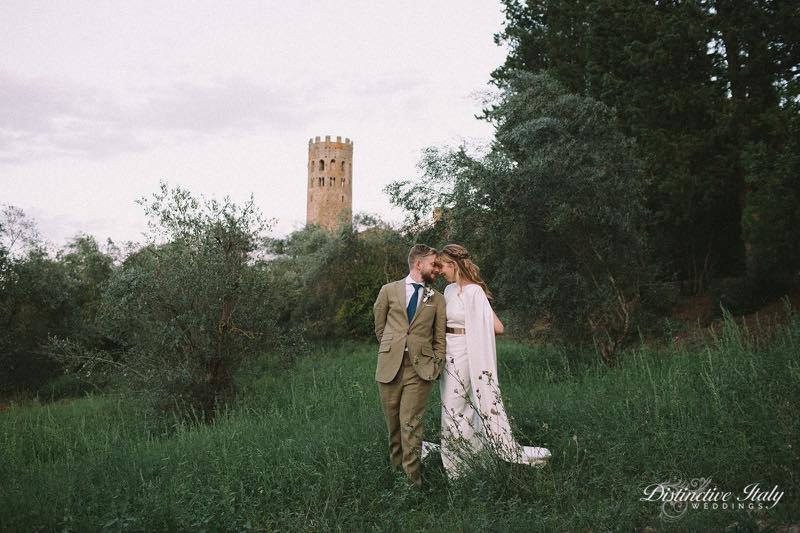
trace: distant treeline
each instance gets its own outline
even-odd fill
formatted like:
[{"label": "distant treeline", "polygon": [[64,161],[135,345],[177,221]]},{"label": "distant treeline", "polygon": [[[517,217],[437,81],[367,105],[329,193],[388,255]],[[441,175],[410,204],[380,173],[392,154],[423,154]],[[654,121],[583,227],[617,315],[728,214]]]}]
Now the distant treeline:
[{"label": "distant treeline", "polygon": [[234,374],[245,357],[272,352],[278,369],[292,366],[297,357],[309,351],[310,342],[349,337],[365,338],[372,335],[372,304],[381,284],[405,275],[409,239],[377,220],[360,215],[334,232],[312,225],[283,239],[272,239],[268,233],[272,221],[263,218],[252,198],[243,207],[226,200],[198,200],[188,191],[162,183],[159,192],[138,201],[147,213],[151,230],[145,244],[128,243],[124,252],[110,240],[102,246],[91,235],[78,235],[54,255],[47,252],[32,220],[16,207],[6,205],[0,218],[0,392],[0,398],[16,394],[67,395],[98,387],[116,387],[144,393],[162,407],[199,407],[209,418],[221,403],[233,399],[236,389]]}]

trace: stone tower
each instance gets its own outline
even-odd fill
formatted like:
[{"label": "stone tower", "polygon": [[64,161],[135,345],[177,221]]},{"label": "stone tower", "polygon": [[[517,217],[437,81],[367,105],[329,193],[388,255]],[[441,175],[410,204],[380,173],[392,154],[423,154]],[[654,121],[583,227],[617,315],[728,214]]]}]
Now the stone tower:
[{"label": "stone tower", "polygon": [[349,221],[352,216],[352,166],[353,144],[349,138],[342,140],[339,135],[334,142],[329,135],[323,142],[318,136],[308,142],[308,167],[307,224],[318,224],[328,229],[335,229],[340,221],[338,217],[342,216]]}]

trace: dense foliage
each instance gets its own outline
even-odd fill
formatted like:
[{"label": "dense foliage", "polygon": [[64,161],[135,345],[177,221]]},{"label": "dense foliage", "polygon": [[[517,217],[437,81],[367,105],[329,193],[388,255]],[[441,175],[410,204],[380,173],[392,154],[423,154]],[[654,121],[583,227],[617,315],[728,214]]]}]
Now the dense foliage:
[{"label": "dense foliage", "polygon": [[800,5],[779,0],[740,4],[719,0],[693,2],[614,0],[503,0],[506,22],[494,41],[509,46],[506,61],[491,74],[497,93],[488,99],[482,118],[495,125],[495,137],[490,147],[428,148],[421,159],[422,179],[395,182],[387,189],[394,202],[407,210],[409,230],[418,232],[421,217],[439,207],[439,222],[422,230],[421,235],[462,242],[478,254],[486,278],[523,330],[548,330],[569,341],[592,337],[607,360],[637,324],[636,316],[656,316],[667,311],[676,284],[687,294],[715,293],[716,302],[745,313],[772,299],[800,282],[800,218],[800,159],[797,155],[800,114]]},{"label": "dense foliage", "polygon": [[269,223],[262,218],[252,199],[240,208],[227,198],[222,202],[213,199],[201,203],[182,188],[170,189],[162,182],[161,190],[150,199],[141,199],[152,231],[146,244],[127,256],[120,266],[111,273],[102,291],[93,293],[83,308],[95,311],[83,319],[101,336],[104,346],[73,334],[50,337],[49,353],[61,362],[67,371],[95,380],[112,375],[123,378],[126,385],[136,391],[142,391],[162,405],[196,408],[208,420],[224,402],[234,399],[235,389],[233,373],[247,355],[264,348],[274,336],[274,318],[263,303],[272,288],[252,263],[256,260],[255,253],[263,248]]},{"label": "dense foliage", "polygon": [[270,263],[269,272],[274,284],[280,291],[282,296],[276,304],[281,323],[301,328],[307,337],[320,339],[341,336],[371,337],[374,330],[372,308],[376,295],[383,284],[403,277],[407,272],[406,259],[411,243],[401,234],[374,217],[356,216],[352,223],[344,223],[333,233],[319,226],[311,225],[272,244],[276,255]]},{"label": "dense foliage", "polygon": [[429,151],[422,165],[425,174],[419,182],[397,182],[388,187],[393,201],[414,214],[442,206],[446,210],[429,232],[435,238],[464,242],[473,252],[498,295],[498,305],[510,310],[526,331],[543,318],[560,338],[578,341],[594,339],[607,362],[612,365],[617,347],[634,331],[641,297],[640,290],[649,277],[645,233],[646,211],[643,203],[641,167],[633,142],[618,131],[614,112],[597,100],[568,93],[549,76],[521,72],[510,83],[501,100],[489,115],[497,127],[496,142],[484,156],[470,156],[464,148],[450,151]]},{"label": "dense foliage", "polygon": [[36,390],[63,370],[50,359],[45,348],[49,335],[69,335],[86,342],[95,343],[100,342],[93,323],[104,284],[111,274],[113,263],[113,245],[102,251],[93,236],[78,234],[52,258],[38,234],[35,222],[16,206],[5,206],[0,217],[0,388],[8,392],[19,390]]},{"label": "dense foliage", "polygon": [[148,216],[151,231],[145,244],[129,243],[125,255],[112,243],[103,251],[91,236],[78,235],[52,258],[38,239],[34,223],[20,209],[9,207],[4,219],[0,260],[3,329],[0,338],[3,393],[38,392],[52,396],[77,393],[89,387],[120,386],[144,395],[159,407],[201,413],[208,420],[237,394],[234,373],[248,356],[272,350],[284,369],[309,350],[309,342],[345,337],[372,338],[372,303],[382,284],[405,275],[409,240],[375,217],[359,216],[332,232],[313,224],[282,239],[268,238],[269,224],[251,201],[240,207],[228,199],[199,201],[189,191],[162,183],[159,192],[139,201]]},{"label": "dense foliage", "polygon": [[[617,110],[620,130],[637,140],[645,164],[643,184],[650,213],[649,232],[665,276],[683,280],[692,292],[701,292],[713,276],[748,274],[751,279],[774,284],[796,279],[800,262],[794,249],[774,247],[775,241],[797,239],[797,225],[790,222],[797,211],[798,159],[788,154],[797,136],[787,124],[796,123],[800,65],[800,3],[777,0],[738,3],[725,0],[639,2],[635,0],[504,0],[506,24],[495,40],[510,47],[506,62],[492,73],[493,82],[503,90],[513,83],[518,71],[549,73],[571,92],[592,97]],[[778,196],[791,189],[789,197]]]}]

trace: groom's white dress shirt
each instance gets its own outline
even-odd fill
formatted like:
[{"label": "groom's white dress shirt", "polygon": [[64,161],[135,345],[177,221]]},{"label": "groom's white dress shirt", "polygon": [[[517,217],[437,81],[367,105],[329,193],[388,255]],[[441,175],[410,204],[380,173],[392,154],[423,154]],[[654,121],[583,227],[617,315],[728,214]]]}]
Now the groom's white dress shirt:
[{"label": "groom's white dress shirt", "polygon": [[[405,301],[407,309],[414,291],[414,288],[412,284],[417,283],[424,286],[424,282],[418,282],[412,279],[409,274],[405,279],[406,298]],[[421,294],[419,294],[423,289],[421,286],[418,290],[418,297],[417,304],[419,305],[421,302]]]}]

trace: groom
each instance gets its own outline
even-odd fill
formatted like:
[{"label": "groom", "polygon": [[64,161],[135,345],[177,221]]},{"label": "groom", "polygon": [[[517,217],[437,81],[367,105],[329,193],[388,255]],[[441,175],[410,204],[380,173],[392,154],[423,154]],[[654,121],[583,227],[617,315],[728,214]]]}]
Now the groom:
[{"label": "groom", "polygon": [[446,318],[444,297],[430,287],[439,271],[435,264],[436,250],[421,243],[411,248],[408,258],[409,274],[405,279],[389,283],[382,287],[374,304],[375,331],[379,344],[376,379],[389,434],[389,458],[393,467],[402,467],[414,485],[421,487],[421,468],[422,418],[435,380],[444,367]]}]

